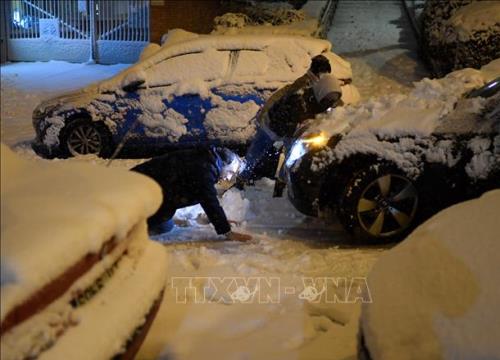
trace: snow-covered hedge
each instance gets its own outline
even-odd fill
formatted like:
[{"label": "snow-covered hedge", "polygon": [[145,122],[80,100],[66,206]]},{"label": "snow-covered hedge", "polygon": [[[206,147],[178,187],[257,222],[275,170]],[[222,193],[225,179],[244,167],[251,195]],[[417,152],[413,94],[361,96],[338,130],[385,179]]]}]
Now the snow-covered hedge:
[{"label": "snow-covered hedge", "polygon": [[279,3],[255,3],[250,5],[237,7],[234,9],[238,12],[229,12],[215,18],[213,34],[259,33],[282,33],[297,35],[309,36],[315,34],[318,29],[318,21],[312,18],[308,18],[304,11],[298,10],[287,4]]},{"label": "snow-covered hedge", "polygon": [[426,54],[437,72],[442,75],[454,70],[469,67],[478,68],[500,56],[500,2],[496,1],[453,0],[449,1],[428,0],[425,5],[422,17],[423,30],[422,45]]}]

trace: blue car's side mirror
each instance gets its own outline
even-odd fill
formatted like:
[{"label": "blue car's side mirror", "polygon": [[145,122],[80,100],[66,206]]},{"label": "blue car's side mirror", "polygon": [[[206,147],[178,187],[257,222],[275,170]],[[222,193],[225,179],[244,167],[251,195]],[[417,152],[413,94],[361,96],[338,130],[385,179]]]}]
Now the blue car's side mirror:
[{"label": "blue car's side mirror", "polygon": [[142,85],[146,82],[145,81],[144,79],[139,79],[130,82],[123,86],[122,85],[122,89],[126,92],[132,92],[136,90]]}]

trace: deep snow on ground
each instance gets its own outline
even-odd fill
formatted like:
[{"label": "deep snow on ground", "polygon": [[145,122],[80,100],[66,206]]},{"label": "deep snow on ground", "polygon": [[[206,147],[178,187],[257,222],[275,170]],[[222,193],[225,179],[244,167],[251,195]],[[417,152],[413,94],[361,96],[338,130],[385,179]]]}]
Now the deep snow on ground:
[{"label": "deep snow on ground", "polygon": [[[325,224],[321,220],[308,218],[296,211],[286,198],[272,199],[272,181],[263,180],[242,192],[232,189],[224,195],[222,202],[229,218],[239,222],[238,229],[253,235],[255,240],[246,244],[221,241],[198,207],[178,212],[176,216],[177,227],[171,232],[155,239],[164,243],[169,256],[169,277],[164,302],[138,357],[148,359],[159,357],[181,359],[213,358],[226,359],[264,358],[269,359],[355,359],[357,329],[360,304],[326,304],[321,297],[322,304],[315,304],[300,296],[310,278],[364,278],[385,248],[354,245],[338,224]],[[375,21],[376,17],[362,18],[347,18],[342,6],[362,6],[342,1],[329,36],[336,53],[343,53],[352,64],[354,81],[364,98],[384,92],[407,92],[412,81],[419,80],[424,74],[412,51],[400,38],[400,29],[397,24],[381,25],[384,21],[396,21],[404,15],[395,3],[376,2],[383,20]],[[34,135],[31,125],[31,112],[38,102],[55,94],[76,88],[115,74],[126,65],[105,66],[51,62],[7,64],[1,67],[1,139],[27,158],[39,159],[28,144]],[[252,296],[250,303],[233,303],[226,293],[215,292],[207,279],[199,276],[279,279],[279,284],[273,283],[272,291],[279,294],[279,303],[260,304]],[[200,305],[190,295],[185,303],[176,302],[175,276],[196,276],[194,287],[199,290],[206,286],[211,300]],[[82,161],[106,164],[107,160],[89,156],[76,159],[50,161]],[[140,160],[114,160],[111,166],[131,167]],[[336,290],[349,289],[342,283]]]}]

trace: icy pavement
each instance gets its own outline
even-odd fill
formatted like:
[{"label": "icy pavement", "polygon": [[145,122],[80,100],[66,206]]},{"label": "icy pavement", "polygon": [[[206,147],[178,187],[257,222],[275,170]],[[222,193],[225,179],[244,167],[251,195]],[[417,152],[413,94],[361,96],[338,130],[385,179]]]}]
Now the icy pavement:
[{"label": "icy pavement", "polygon": [[[356,295],[363,278],[383,251],[384,247],[361,247],[350,240],[337,224],[325,224],[320,220],[308,218],[297,212],[285,198],[272,199],[272,182],[264,180],[242,192],[232,190],[223,197],[223,205],[230,219],[240,222],[239,229],[252,234],[255,240],[247,244],[222,241],[196,207],[179,212],[176,220],[180,225],[172,232],[157,239],[165,243],[169,258],[169,277],[164,303],[138,357],[144,359],[160,358],[191,359],[203,358],[236,359],[254,358],[261,359],[349,359],[355,356],[359,303],[325,303],[332,294],[345,293]],[[71,64],[59,62],[7,64],[1,67],[1,108],[2,126],[1,139],[23,156],[41,161],[30,148],[29,141],[35,136],[31,124],[31,112],[40,100],[112,75],[125,65],[110,66]],[[233,302],[230,296],[233,292],[219,291],[221,285],[210,280],[220,280],[223,276],[237,280],[261,279],[265,287],[267,280],[273,285],[267,288],[276,302],[261,301],[254,284],[247,287],[249,299],[248,303]],[[364,73],[353,75],[366,79],[366,91],[390,84],[394,81],[376,73],[377,68],[367,66]],[[176,290],[182,292],[175,279],[179,277],[193,277],[193,286],[188,297],[176,299]],[[329,279],[327,291],[316,300],[301,295],[309,284],[316,285],[310,295],[322,291],[321,280]],[[82,161],[106,164],[106,160],[89,156],[76,159],[50,161]],[[132,167],[139,160],[115,160],[111,166]],[[192,294],[206,288],[207,298],[198,304]],[[356,286],[350,286],[353,278]]]}]

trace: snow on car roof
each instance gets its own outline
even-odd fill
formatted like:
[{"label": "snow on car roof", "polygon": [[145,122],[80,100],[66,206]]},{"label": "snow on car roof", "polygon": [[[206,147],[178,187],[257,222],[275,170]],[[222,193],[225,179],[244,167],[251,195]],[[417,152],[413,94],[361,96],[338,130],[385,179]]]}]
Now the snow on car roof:
[{"label": "snow on car roof", "polygon": [[500,243],[498,239],[498,210],[500,206],[500,190],[493,190],[476,199],[459,204],[442,211],[420,226],[403,242],[382,256],[374,266],[368,277],[368,287],[374,301],[370,304],[363,304],[361,322],[366,344],[373,359],[398,359],[415,357],[425,359],[497,359],[500,355],[498,345],[500,338],[499,328],[500,316],[497,310],[500,299],[500,288],[494,284],[498,283],[497,267],[500,262]]},{"label": "snow on car roof", "polygon": [[1,149],[1,193],[2,201],[1,224],[1,292],[2,296],[1,319],[15,306],[28,298],[33,292],[54,279],[89,253],[97,253],[104,243],[114,237],[119,241],[123,240],[131,229],[150,215],[158,208],[162,197],[160,187],[147,177],[120,169],[113,169],[87,163],[75,163],[38,161],[34,162],[23,159],[2,144]]},{"label": "snow on car roof", "polygon": [[[100,84],[101,90],[113,90],[122,87],[124,81],[132,81],[146,78],[144,71],[165,59],[192,53],[202,53],[217,50],[251,50],[256,51],[265,50],[284,53],[291,66],[298,62],[300,70],[292,71],[296,79],[309,65],[312,56],[331,50],[331,43],[327,41],[310,37],[287,35],[199,35],[188,36],[184,33],[174,34],[172,39],[167,41],[159,50],[140,62],[107,81]],[[339,62],[332,67],[342,73],[340,78],[350,74],[350,67],[347,62]],[[176,73],[190,71],[184,67],[172,69],[171,73]],[[161,77],[168,77],[169,73],[155,74],[156,81]],[[252,66],[263,66],[263,64],[256,63]],[[200,63],[205,60],[201,56]],[[278,67],[275,71],[281,71]]]}]

